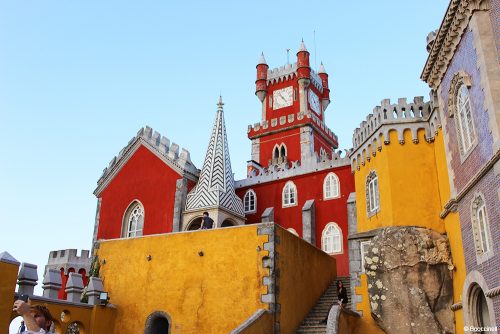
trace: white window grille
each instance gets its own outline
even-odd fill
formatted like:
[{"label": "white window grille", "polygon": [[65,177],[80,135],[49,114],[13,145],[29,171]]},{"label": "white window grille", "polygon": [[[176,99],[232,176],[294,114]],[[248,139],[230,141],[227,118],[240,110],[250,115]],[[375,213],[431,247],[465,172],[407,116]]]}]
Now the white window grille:
[{"label": "white window grille", "polygon": [[340,197],[340,189],[339,180],[336,174],[334,173],[330,173],[325,177],[324,181],[323,188],[324,199],[331,199]]},{"label": "white window grille", "polygon": [[462,84],[459,89],[456,98],[458,132],[462,155],[466,154],[472,147],[474,143],[475,139],[475,134],[474,125],[470,100],[469,91],[466,85]]},{"label": "white window grille", "polygon": [[477,195],[473,202],[472,220],[474,237],[476,248],[478,255],[481,255],[490,252],[492,248],[491,245],[491,241],[489,223],[487,217],[486,208],[485,203],[481,195]]},{"label": "white window grille", "polygon": [[378,175],[373,171],[368,174],[366,184],[367,210],[369,217],[379,211],[380,205],[380,197],[378,183]]},{"label": "white window grille", "polygon": [[292,181],[288,181],[285,185],[283,189],[282,198],[282,206],[284,207],[297,205],[297,190],[295,185]]},{"label": "white window grille", "polygon": [[256,211],[256,204],[257,200],[256,193],[251,189],[249,189],[246,193],[244,197],[244,209],[245,213],[251,213]]},{"label": "white window grille", "polygon": [[322,233],[322,250],[329,254],[334,254],[342,252],[342,235],[340,227],[335,223],[329,223],[325,228]]},{"label": "white window grille", "polygon": [[128,238],[135,237],[143,235],[144,219],[144,210],[141,204],[137,202],[133,202],[129,207],[126,212],[125,219],[125,228],[126,226],[125,232],[123,236]]}]

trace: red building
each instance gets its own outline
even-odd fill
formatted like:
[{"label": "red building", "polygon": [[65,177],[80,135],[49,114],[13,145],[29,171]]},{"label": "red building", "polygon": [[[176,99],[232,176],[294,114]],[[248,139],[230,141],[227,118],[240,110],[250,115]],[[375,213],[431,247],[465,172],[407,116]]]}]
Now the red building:
[{"label": "red building", "polygon": [[324,113],[330,102],[327,74],[322,64],[317,74],[310,66],[308,52],[303,42],[297,55],[297,62],[270,71],[262,54],[257,68],[256,94],[262,104],[261,121],[248,129],[248,134],[252,147],[252,156],[248,164],[248,174],[246,179],[234,182],[232,174],[223,115],[223,104],[220,100],[202,171],[198,170],[191,161],[188,150],[179,151],[179,146],[148,127],[141,130],[106,168],[94,193],[98,198],[94,240],[133,237],[144,235],[199,229],[202,212],[207,211],[214,220],[216,228],[234,225],[258,223],[262,221],[274,221],[337,258],[338,276],[348,276],[347,223],[347,198],[355,190],[348,157],[341,157],[335,150],[338,145],[336,136],[324,123]]},{"label": "red building", "polygon": [[348,276],[348,258],[347,239],[348,233],[347,210],[347,200],[350,194],[354,192],[354,181],[351,171],[349,159],[334,151],[338,147],[337,136],[324,124],[324,113],[330,102],[329,96],[328,77],[322,63],[318,73],[311,69],[309,62],[309,53],[302,41],[296,63],[270,70],[262,54],[257,69],[256,94],[262,104],[262,115],[261,122],[249,127],[248,136],[252,143],[252,156],[247,169],[247,178],[236,182],[236,192],[243,200],[247,223],[257,223],[263,221],[274,221],[337,258],[338,276]]}]

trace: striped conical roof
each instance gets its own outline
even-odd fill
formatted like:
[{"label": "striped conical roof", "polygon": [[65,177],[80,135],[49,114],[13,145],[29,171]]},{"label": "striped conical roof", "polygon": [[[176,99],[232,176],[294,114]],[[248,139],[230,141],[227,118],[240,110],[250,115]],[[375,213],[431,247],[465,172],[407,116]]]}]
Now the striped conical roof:
[{"label": "striped conical roof", "polygon": [[234,185],[234,179],[232,171],[225,127],[222,98],[220,97],[217,105],[218,107],[209,143],[204,162],[197,185],[193,189],[187,196],[186,207],[186,212],[215,208],[223,208],[240,217],[244,217],[243,204],[241,199],[235,194]]}]

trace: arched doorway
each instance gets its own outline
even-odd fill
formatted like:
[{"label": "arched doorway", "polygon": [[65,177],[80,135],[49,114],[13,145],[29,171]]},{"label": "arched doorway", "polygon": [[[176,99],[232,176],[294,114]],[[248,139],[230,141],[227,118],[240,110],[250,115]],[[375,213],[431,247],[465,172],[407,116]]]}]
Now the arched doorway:
[{"label": "arched doorway", "polygon": [[202,218],[203,217],[200,217],[196,218],[189,223],[186,230],[190,231],[195,230],[199,230],[201,226]]},{"label": "arched doorway", "polygon": [[227,219],[226,220],[225,219],[221,225],[221,227],[229,227],[237,225],[231,220]]},{"label": "arched doorway", "polygon": [[147,318],[144,334],[166,334],[170,333],[170,329],[171,325],[170,317],[165,312],[158,311],[154,312]]}]

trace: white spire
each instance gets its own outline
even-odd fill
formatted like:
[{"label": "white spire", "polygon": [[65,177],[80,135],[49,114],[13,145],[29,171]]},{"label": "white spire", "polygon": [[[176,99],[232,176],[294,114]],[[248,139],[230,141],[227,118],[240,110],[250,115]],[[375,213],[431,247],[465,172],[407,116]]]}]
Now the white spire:
[{"label": "white spire", "polygon": [[267,65],[263,52],[262,52],[260,57],[259,60],[258,64],[265,64]]},{"label": "white spire", "polygon": [[320,66],[318,73],[326,73],[323,63],[321,61]]},{"label": "white spire", "polygon": [[224,118],[222,97],[220,96],[216,107],[218,107],[204,162],[198,182],[194,189],[188,194],[186,204],[186,211],[196,211],[204,209],[217,208],[223,208],[240,217],[244,217],[244,213],[242,200],[235,194],[234,185],[234,179],[232,171],[228,147]]},{"label": "white spire", "polygon": [[300,47],[300,50],[298,51],[307,51],[307,49],[305,45],[304,40],[302,39]]}]

